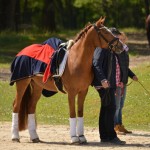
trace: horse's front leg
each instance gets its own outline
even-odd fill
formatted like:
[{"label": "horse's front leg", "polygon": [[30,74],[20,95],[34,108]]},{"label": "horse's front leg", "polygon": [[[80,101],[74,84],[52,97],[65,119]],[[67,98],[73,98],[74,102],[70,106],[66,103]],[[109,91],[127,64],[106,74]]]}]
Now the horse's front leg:
[{"label": "horse's front leg", "polygon": [[79,137],[80,143],[87,143],[87,141],[84,135],[84,120],[83,116],[84,106],[84,102],[88,89],[84,91],[83,91],[78,94],[78,110],[77,125],[77,133]]},{"label": "horse's front leg", "polygon": [[36,107],[37,103],[40,98],[41,94],[43,88],[38,86],[33,80],[31,83],[32,89],[32,93],[31,98],[28,105],[28,129],[30,136],[30,140],[35,143],[39,142],[40,141],[38,135],[36,131],[36,120],[35,115]]},{"label": "horse's front leg", "polygon": [[71,143],[74,144],[79,144],[80,142],[79,138],[76,133],[76,127],[77,121],[76,117],[75,102],[75,94],[72,92],[68,92],[68,98],[69,108],[70,116],[69,120],[70,124],[70,129]]}]

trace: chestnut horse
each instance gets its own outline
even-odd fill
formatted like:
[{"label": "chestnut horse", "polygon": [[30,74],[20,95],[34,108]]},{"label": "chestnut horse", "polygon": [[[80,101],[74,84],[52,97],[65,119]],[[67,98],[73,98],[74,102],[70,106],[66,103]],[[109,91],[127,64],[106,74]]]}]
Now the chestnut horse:
[{"label": "chestnut horse", "polygon": [[150,14],[149,14],[146,19],[146,30],[147,38],[149,46],[150,48]]},{"label": "chestnut horse", "polygon": [[[113,51],[120,53],[123,51],[123,46],[119,39],[113,36],[113,35],[103,24],[105,18],[101,18],[94,24],[90,24],[82,30],[75,40],[74,43],[70,49],[68,49],[69,53],[64,72],[61,78],[65,89],[67,91],[68,97],[69,108],[70,116],[70,134],[72,143],[87,143],[86,139],[84,135],[83,112],[85,98],[88,91],[88,88],[91,83],[93,78],[92,65],[92,60],[95,48],[98,47],[105,48],[109,48]],[[34,142],[40,142],[39,137],[36,131],[36,124],[35,115],[36,107],[37,103],[40,98],[43,88],[52,91],[57,91],[57,88],[55,86],[54,81],[51,76],[46,83],[42,82],[43,75],[37,75],[19,80],[16,81],[16,96],[13,104],[12,123],[12,141],[20,142],[19,131],[24,130],[28,128],[31,141]],[[75,98],[77,95],[77,113],[75,107],[76,105]]]}]

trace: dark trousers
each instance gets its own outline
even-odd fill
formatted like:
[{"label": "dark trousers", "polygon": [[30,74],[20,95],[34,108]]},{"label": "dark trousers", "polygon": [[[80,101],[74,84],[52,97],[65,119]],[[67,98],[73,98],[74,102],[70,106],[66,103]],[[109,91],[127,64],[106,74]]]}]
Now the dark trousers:
[{"label": "dark trousers", "polygon": [[111,89],[102,89],[98,90],[99,95],[101,99],[101,107],[99,117],[99,129],[100,139],[103,140],[111,140],[117,137],[116,133],[114,129],[114,118],[116,106],[115,105],[115,89],[109,88]]}]

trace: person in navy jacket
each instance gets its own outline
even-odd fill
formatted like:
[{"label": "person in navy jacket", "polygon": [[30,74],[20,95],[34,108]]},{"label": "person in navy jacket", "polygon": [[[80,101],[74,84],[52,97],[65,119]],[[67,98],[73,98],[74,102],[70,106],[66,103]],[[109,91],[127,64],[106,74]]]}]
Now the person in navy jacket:
[{"label": "person in navy jacket", "polygon": [[115,104],[115,100],[116,80],[116,60],[117,58],[114,52],[109,51],[111,50],[106,49],[102,49],[98,47],[94,50],[93,65],[94,78],[92,84],[95,88],[99,94],[101,101],[101,105],[99,117],[99,131],[101,142],[107,142],[112,143],[118,145],[122,145],[126,143],[125,141],[122,141],[118,138],[114,129],[114,121],[115,109],[116,109]]}]

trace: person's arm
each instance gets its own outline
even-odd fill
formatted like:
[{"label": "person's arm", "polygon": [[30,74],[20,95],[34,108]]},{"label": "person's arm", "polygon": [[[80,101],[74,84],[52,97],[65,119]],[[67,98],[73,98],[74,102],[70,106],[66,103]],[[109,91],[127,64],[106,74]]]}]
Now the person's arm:
[{"label": "person's arm", "polygon": [[104,88],[110,87],[109,86],[109,84],[104,73],[102,68],[102,64],[104,60],[104,54],[102,49],[100,48],[96,48],[94,52],[93,62],[93,66],[94,76],[96,76],[96,77],[100,83],[101,83]]},{"label": "person's arm", "polygon": [[135,81],[138,81],[138,79],[136,75],[129,69],[131,68],[128,68],[128,76]]}]

